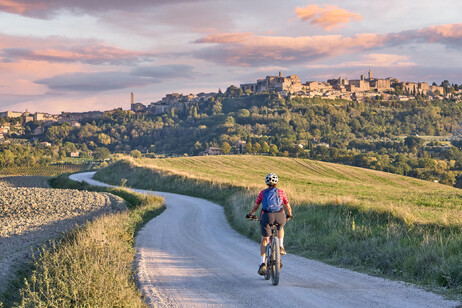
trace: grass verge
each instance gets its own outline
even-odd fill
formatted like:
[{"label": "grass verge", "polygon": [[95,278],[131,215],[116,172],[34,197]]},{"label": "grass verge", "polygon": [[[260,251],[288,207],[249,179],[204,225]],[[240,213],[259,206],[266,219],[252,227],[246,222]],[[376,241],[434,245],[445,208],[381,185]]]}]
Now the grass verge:
[{"label": "grass verge", "polygon": [[[324,197],[312,200],[299,200],[293,204],[295,219],[286,225],[286,247],[288,251],[302,256],[383,277],[415,283],[433,291],[443,294],[449,298],[462,300],[462,227],[456,223],[443,224],[438,218],[429,218],[424,222],[416,219],[409,220],[407,215],[402,215],[393,209],[388,210],[382,206],[373,207],[373,203],[366,206],[352,198],[333,198],[329,200]],[[116,185],[122,183],[137,188],[179,193],[208,199],[224,206],[228,221],[237,231],[258,241],[260,235],[258,226],[247,222],[244,217],[254,202],[258,189],[250,184],[244,187],[223,180],[218,176],[200,179],[195,172],[187,173],[183,170],[177,172],[163,169],[153,164],[148,166],[144,160],[142,165],[132,161],[121,161],[97,172],[95,178]],[[225,172],[235,168],[248,171],[251,166],[235,164],[239,167],[229,167],[223,171],[222,165],[219,172]],[[461,211],[460,206],[456,204],[451,211]],[[418,208],[408,208],[409,214],[413,214]],[[400,185],[405,185],[405,179],[399,177]],[[217,162],[212,160],[212,167],[217,169]],[[418,196],[410,202],[419,201]],[[207,163],[206,159],[202,159],[201,164]],[[252,164],[258,163],[254,157]],[[170,164],[174,165],[174,161],[170,160]],[[294,187],[288,187],[289,192]],[[414,183],[414,179],[409,180]]]},{"label": "grass verge", "polygon": [[7,297],[6,306],[31,307],[144,307],[145,305],[134,281],[133,263],[135,254],[134,245],[134,238],[138,230],[148,221],[161,213],[164,209],[163,199],[155,196],[147,196],[129,191],[125,189],[103,188],[88,185],[70,180],[66,174],[50,180],[50,186],[57,188],[66,188],[108,192],[126,199],[128,211],[107,215],[96,219],[91,222],[64,235],[62,239],[51,243],[49,247],[44,247],[35,254],[31,267],[17,293]]}]

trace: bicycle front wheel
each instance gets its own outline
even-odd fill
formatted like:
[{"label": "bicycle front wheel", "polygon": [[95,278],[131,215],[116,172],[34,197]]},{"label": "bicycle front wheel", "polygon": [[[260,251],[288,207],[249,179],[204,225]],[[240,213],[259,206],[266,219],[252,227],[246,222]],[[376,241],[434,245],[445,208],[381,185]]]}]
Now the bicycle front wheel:
[{"label": "bicycle front wheel", "polygon": [[272,242],[271,253],[272,265],[271,272],[272,284],[276,286],[279,283],[280,271],[281,260],[280,255],[279,241],[277,237],[274,237],[273,241]]},{"label": "bicycle front wheel", "polygon": [[271,249],[270,244],[267,244],[267,249],[266,260],[267,268],[265,276],[265,280],[269,280],[271,277],[272,268],[271,266],[272,262],[271,255]]}]

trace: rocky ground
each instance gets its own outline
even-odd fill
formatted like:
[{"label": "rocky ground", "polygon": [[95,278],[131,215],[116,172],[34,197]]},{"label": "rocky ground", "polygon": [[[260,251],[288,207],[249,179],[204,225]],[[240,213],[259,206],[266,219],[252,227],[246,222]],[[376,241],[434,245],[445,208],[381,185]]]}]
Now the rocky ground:
[{"label": "rocky ground", "polygon": [[23,263],[31,253],[31,247],[37,247],[73,228],[89,220],[101,215],[126,209],[124,201],[120,198],[110,194],[72,190],[67,190],[46,188],[48,184],[45,177],[25,177],[0,177],[0,292],[5,288],[6,282]]}]

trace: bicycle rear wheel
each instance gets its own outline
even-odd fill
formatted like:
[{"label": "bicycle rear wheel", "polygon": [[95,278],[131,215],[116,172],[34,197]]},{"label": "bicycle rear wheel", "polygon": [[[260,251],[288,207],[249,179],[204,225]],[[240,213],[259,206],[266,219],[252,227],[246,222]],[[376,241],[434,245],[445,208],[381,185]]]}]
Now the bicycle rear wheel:
[{"label": "bicycle rear wheel", "polygon": [[279,282],[280,272],[280,266],[281,262],[280,253],[279,242],[277,237],[274,237],[272,242],[271,253],[271,265],[272,263],[271,272],[272,284],[276,286]]}]

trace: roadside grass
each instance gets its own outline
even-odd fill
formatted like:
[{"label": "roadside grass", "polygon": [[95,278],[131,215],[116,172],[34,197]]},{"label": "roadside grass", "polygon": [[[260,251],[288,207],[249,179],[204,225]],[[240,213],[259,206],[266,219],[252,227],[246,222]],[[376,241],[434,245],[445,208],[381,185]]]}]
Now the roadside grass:
[{"label": "roadside grass", "polygon": [[119,185],[123,183],[131,187],[179,193],[208,199],[224,206],[228,221],[239,232],[257,241],[260,236],[258,225],[247,222],[245,217],[255,201],[257,193],[265,186],[261,184],[268,171],[278,173],[281,188],[287,192],[296,217],[286,225],[286,247],[289,252],[382,277],[415,283],[453,299],[462,300],[462,191],[448,186],[366,169],[299,159],[252,156],[221,156],[217,157],[192,157],[188,158],[123,160],[97,172],[95,178],[111,184]]},{"label": "roadside grass", "polygon": [[134,243],[134,237],[144,224],[161,213],[164,209],[163,199],[156,196],[147,196],[122,189],[96,187],[70,180],[67,175],[62,175],[56,178],[50,179],[50,185],[55,188],[66,188],[108,192],[124,198],[127,204],[128,211],[103,216],[87,223],[83,226],[65,234],[61,240],[52,242],[35,253],[31,266],[16,294],[8,294],[5,306],[27,307],[145,307],[142,297],[135,284],[133,263],[135,254]]}]

